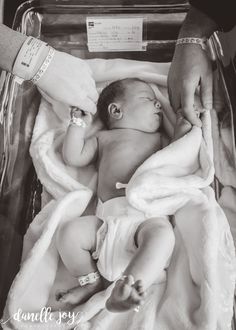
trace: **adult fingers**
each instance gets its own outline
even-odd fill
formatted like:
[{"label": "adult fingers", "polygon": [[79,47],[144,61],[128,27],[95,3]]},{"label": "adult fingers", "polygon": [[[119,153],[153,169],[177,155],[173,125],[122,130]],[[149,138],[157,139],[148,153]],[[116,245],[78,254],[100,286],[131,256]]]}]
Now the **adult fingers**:
[{"label": "adult fingers", "polygon": [[96,89],[96,85],[95,82],[91,76],[87,77],[87,79],[84,79],[84,81],[83,85],[80,86],[87,91],[88,96],[92,101],[97,102],[98,98],[98,93]]},{"label": "adult fingers", "polygon": [[189,84],[183,88],[181,96],[181,101],[182,109],[184,116],[192,125],[197,125],[195,126],[201,127],[201,120],[198,118],[194,109],[194,104],[195,86],[193,85]]},{"label": "adult fingers", "polygon": [[88,92],[88,96],[93,102],[97,102],[98,98],[98,96],[99,96],[97,91],[96,88],[91,88]]},{"label": "adult fingers", "polygon": [[70,105],[73,106],[77,107],[87,112],[94,114],[96,113],[96,105],[94,101],[88,96],[88,92],[85,87],[84,85],[78,87],[76,92],[73,93],[70,98]]},{"label": "adult fingers", "polygon": [[218,111],[221,111],[225,106],[225,101],[224,97],[220,83],[218,75],[218,73],[214,73],[213,86],[213,92],[214,96],[213,101],[213,108]]},{"label": "adult fingers", "polygon": [[175,84],[169,74],[168,79],[168,85],[167,83],[168,89],[168,93],[170,104],[175,111],[180,108],[181,102],[180,104],[181,99],[179,90],[176,88]]},{"label": "adult fingers", "polygon": [[176,112],[181,106],[181,96],[180,92],[176,90],[177,91],[172,92],[172,90],[169,86],[168,90],[170,103],[170,104],[174,110]]},{"label": "adult fingers", "polygon": [[213,94],[213,84],[212,77],[210,74],[209,76],[205,78],[205,79],[201,81],[201,98],[202,104],[205,109],[212,109],[213,97],[212,92]]},{"label": "adult fingers", "polygon": [[89,86],[85,84],[78,86],[78,90],[77,94],[79,98],[87,97],[94,103],[96,103],[98,99],[98,93],[95,87]]},{"label": "adult fingers", "polygon": [[72,104],[70,105],[78,107],[84,111],[94,114],[95,114],[97,109],[96,110],[96,105],[89,97],[85,97],[87,98],[84,98],[77,100],[76,104]]}]

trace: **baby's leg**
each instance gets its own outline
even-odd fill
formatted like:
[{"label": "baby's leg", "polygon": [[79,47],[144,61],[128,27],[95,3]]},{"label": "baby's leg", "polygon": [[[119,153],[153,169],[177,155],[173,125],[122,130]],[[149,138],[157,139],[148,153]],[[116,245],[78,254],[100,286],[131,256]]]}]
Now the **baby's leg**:
[{"label": "baby's leg", "polygon": [[168,220],[153,218],[148,220],[147,220],[139,226],[136,235],[137,251],[124,273],[127,277],[130,273],[137,282],[132,283],[130,279],[118,280],[107,303],[107,308],[111,311],[121,311],[130,309],[142,303],[144,293],[158,278],[164,270],[173,251],[175,239],[172,227]]},{"label": "baby's leg", "polygon": [[[97,271],[96,262],[91,258],[92,251],[94,251],[96,247],[96,233],[102,222],[95,216],[84,216],[86,217],[77,218],[66,223],[58,228],[56,239],[57,248],[61,258],[66,268],[67,268],[71,275],[77,278]],[[103,289],[102,279],[98,278],[94,283],[83,286],[78,285],[77,287],[73,288],[66,292],[62,292],[58,293],[56,299],[64,302],[65,303],[76,304],[85,302],[88,299],[95,293]]]}]

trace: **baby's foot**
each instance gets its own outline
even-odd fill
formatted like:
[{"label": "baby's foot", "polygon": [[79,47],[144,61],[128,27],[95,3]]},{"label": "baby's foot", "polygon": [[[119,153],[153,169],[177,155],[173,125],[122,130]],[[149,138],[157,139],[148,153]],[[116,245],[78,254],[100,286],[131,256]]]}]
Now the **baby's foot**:
[{"label": "baby's foot", "polygon": [[80,302],[84,295],[83,293],[84,289],[79,286],[68,290],[69,291],[59,291],[56,295],[56,300],[63,303],[73,304],[77,304]]},{"label": "baby's foot", "polygon": [[106,306],[109,311],[116,312],[120,312],[127,311],[131,309],[135,309],[143,303],[144,296],[145,294],[143,289],[143,285],[141,280],[139,280],[135,282],[134,281],[133,277],[130,275],[122,279],[117,281],[114,288],[113,289],[110,298],[106,301]]},{"label": "baby's foot", "polygon": [[75,287],[70,289],[67,291],[59,291],[56,295],[56,300],[63,303],[67,303],[73,305],[77,305],[77,304],[86,302],[91,296],[100,291],[104,289],[102,279],[98,279],[95,283],[86,285],[82,287],[80,286]]}]

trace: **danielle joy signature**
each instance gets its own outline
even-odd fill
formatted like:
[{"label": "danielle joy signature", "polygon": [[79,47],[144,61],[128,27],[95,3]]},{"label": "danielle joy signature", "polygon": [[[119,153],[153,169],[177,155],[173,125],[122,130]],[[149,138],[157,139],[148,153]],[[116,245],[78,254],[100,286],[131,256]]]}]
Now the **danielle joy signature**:
[{"label": "danielle joy signature", "polygon": [[74,326],[75,330],[77,325],[81,322],[83,313],[81,312],[64,311],[58,310],[60,311],[54,312],[52,311],[51,307],[44,307],[38,312],[25,312],[23,311],[19,308],[16,313],[15,313],[11,316],[5,320],[3,319],[0,320],[0,325],[4,326],[5,325],[10,322],[13,321],[14,325],[17,322],[28,323],[26,322],[33,323],[39,323],[43,324],[44,323],[48,325],[51,323],[52,324]]}]

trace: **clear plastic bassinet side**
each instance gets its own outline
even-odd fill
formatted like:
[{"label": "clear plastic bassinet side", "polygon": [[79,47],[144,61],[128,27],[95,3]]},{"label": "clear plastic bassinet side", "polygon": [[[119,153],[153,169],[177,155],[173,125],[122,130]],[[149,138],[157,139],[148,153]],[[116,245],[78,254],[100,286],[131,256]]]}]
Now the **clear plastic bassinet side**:
[{"label": "clear plastic bassinet side", "polygon": [[[236,165],[236,105],[236,46],[235,42],[236,34],[236,27],[227,33],[215,32],[210,39],[210,46],[213,62],[213,66],[215,70],[214,89],[214,106],[216,110],[216,116],[212,118],[212,124],[215,125],[213,132],[214,155],[215,173],[214,188],[217,200],[226,215],[234,241],[234,245],[236,246]],[[234,315],[231,326],[233,330],[236,330],[236,319],[235,315],[236,309],[236,301],[234,296]]]},{"label": "clear plastic bassinet side", "polygon": [[[47,1],[33,0],[25,3],[19,7],[14,20],[14,29],[29,35],[42,39],[57,49],[70,53],[81,58],[124,58],[148,61],[169,62],[172,57],[178,32],[188,8],[185,1],[149,1],[144,3],[140,1],[135,1],[135,5],[126,0],[122,2],[114,0],[107,3],[102,3],[98,0],[90,1],[60,1]],[[41,185],[37,178],[29,152],[29,148],[35,121],[40,103],[40,94],[34,86],[28,81],[19,86],[11,74],[3,72],[0,81],[1,104],[0,115],[1,153],[1,197],[0,201],[1,237],[1,249],[0,292],[1,300],[0,305],[1,312],[4,307],[9,288],[19,268],[21,258],[23,237],[29,225],[41,207]],[[141,18],[143,22],[142,42],[145,47],[144,51],[131,50],[101,51],[89,52],[87,41],[86,17],[105,18]]]}]

